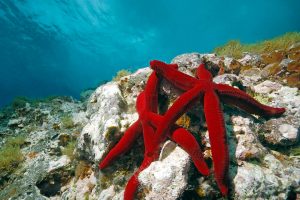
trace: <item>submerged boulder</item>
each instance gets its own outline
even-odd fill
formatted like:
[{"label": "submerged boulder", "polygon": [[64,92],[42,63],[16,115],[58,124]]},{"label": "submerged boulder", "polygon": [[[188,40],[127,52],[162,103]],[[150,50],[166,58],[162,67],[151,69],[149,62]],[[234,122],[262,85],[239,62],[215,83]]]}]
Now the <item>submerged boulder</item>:
[{"label": "submerged boulder", "polygon": [[[83,98],[84,102],[64,98],[52,99],[48,101],[30,104],[30,108],[25,112],[11,110],[11,113],[1,114],[0,133],[1,137],[8,135],[24,135],[26,140],[18,146],[23,156],[22,161],[15,170],[0,175],[0,196],[5,198],[22,199],[115,199],[122,199],[126,183],[140,164],[143,156],[143,137],[139,138],[129,151],[115,160],[112,164],[102,171],[98,170],[98,164],[119,140],[130,125],[138,119],[135,106],[136,96],[143,90],[148,77],[152,71],[148,68],[143,68],[134,73],[121,78],[116,81],[107,82]],[[177,63],[182,72],[194,76],[196,68],[204,58],[209,64],[208,69],[213,73],[215,82],[228,84],[246,91],[259,101],[270,106],[287,108],[286,112],[279,118],[265,119],[249,114],[223,103],[224,116],[230,155],[230,190],[229,197],[236,199],[286,199],[300,196],[300,160],[299,155],[300,97],[298,88],[291,87],[285,79],[285,69],[295,74],[294,68],[288,66],[292,61],[282,57],[280,53],[264,55],[245,54],[243,58],[237,60],[227,57],[221,57],[214,54],[204,54],[193,53],[176,56],[171,63]],[[167,141],[164,145],[160,158],[154,162],[139,175],[140,186],[137,195],[137,199],[223,199],[215,182],[213,173],[208,177],[200,175],[192,163],[188,154],[174,143]],[[177,122],[191,132],[195,137],[201,146],[207,163],[213,170],[209,138],[201,104],[187,114]],[[159,97],[162,104],[160,108],[161,112],[171,105],[181,92],[163,79],[161,86]],[[277,61],[284,72],[280,72],[278,77],[264,75],[266,67]],[[293,59],[296,55],[291,50],[289,59]],[[0,144],[1,149],[7,144],[4,139]]]}]

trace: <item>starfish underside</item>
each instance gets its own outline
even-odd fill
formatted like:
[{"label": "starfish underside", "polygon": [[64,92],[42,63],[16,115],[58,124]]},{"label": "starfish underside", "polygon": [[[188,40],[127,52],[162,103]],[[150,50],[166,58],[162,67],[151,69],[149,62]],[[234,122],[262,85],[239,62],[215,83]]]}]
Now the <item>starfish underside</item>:
[{"label": "starfish underside", "polygon": [[[193,135],[185,129],[175,124],[177,120],[195,104],[199,101],[203,103],[204,112],[208,129],[214,168],[215,180],[221,192],[224,196],[228,194],[228,176],[229,158],[223,114],[220,103],[220,98],[223,103],[238,107],[252,114],[256,114],[266,118],[279,116],[286,111],[284,108],[275,108],[261,104],[243,91],[224,84],[217,84],[212,81],[212,76],[203,63],[197,68],[196,79],[179,71],[177,64],[168,64],[158,61],[151,61],[150,66],[154,70],[148,80],[144,90],[139,95],[136,102],[136,107],[139,117],[125,132],[120,141],[115,145],[101,162],[98,167],[102,169],[106,167],[119,156],[129,150],[139,136],[143,135],[145,149],[144,152],[144,159],[141,165],[127,183],[124,194],[124,200],[132,200],[139,185],[138,178],[139,173],[149,166],[152,162],[158,159],[162,144],[168,139],[170,139],[181,146],[190,156],[198,171],[205,176],[209,174],[209,169],[204,160],[201,149]],[[166,112],[164,115],[158,114],[158,92],[161,78],[163,78],[168,81],[183,92]]]}]

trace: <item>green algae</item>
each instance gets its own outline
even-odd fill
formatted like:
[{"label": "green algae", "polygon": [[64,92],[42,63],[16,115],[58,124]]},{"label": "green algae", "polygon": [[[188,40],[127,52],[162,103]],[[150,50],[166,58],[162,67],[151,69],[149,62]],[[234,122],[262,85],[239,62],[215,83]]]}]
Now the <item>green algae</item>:
[{"label": "green algae", "polygon": [[214,51],[217,55],[224,56],[229,56],[238,59],[242,57],[243,56],[243,52],[256,53],[256,54],[269,53],[273,51],[282,49],[283,50],[287,50],[287,48],[291,46],[291,45],[300,41],[300,32],[290,32],[272,39],[259,42],[252,44],[243,44],[238,40],[232,40],[226,43],[225,45],[215,48]]},{"label": "green algae", "polygon": [[104,135],[105,139],[108,141],[112,141],[117,133],[120,131],[119,128],[120,127],[112,126],[110,127],[109,127],[107,131]]},{"label": "green algae", "polygon": [[74,160],[75,157],[74,152],[77,142],[76,144],[76,140],[73,140],[69,142],[68,143],[64,148],[62,151],[62,154],[66,155],[72,160]]},{"label": "green algae", "polygon": [[112,80],[114,81],[118,81],[123,77],[131,74],[131,72],[127,70],[123,69],[119,71],[118,71],[115,77],[114,76]]},{"label": "green algae", "polygon": [[62,115],[61,122],[64,128],[69,129],[74,127],[75,125],[73,121],[73,120],[72,116],[68,115],[64,115],[63,117]]},{"label": "green algae", "polygon": [[21,135],[20,136],[12,137],[7,138],[6,142],[5,143],[0,150],[0,175],[5,173],[9,173],[13,172],[16,167],[24,160],[23,155],[21,151],[21,147],[25,142],[25,137]]},{"label": "green algae", "polygon": [[293,147],[289,149],[289,152],[290,156],[300,156],[300,145]]}]

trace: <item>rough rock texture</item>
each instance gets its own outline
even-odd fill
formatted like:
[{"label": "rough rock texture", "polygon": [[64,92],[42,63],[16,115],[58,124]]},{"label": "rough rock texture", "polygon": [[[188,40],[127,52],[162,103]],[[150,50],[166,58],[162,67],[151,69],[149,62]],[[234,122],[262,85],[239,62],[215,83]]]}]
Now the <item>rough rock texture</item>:
[{"label": "rough rock texture", "polygon": [[149,191],[149,193],[146,193],[145,199],[152,200],[150,199],[164,200],[162,199],[170,200],[175,199],[182,194],[187,185],[188,173],[187,173],[190,166],[189,155],[179,147],[175,147],[171,153],[167,157],[162,160],[154,162],[146,169],[139,175],[139,180],[142,185],[145,189]]},{"label": "rough rock texture", "polygon": [[[63,154],[70,141],[81,129],[81,123],[85,122],[78,119],[77,124],[67,129],[63,128],[66,119],[72,122],[72,113],[77,113],[84,110],[82,104],[71,99],[67,98],[57,98],[50,100],[44,100],[40,102],[32,101],[23,106],[19,106],[3,109],[2,112],[4,116],[0,135],[4,135],[8,138],[21,138],[25,137],[24,141],[20,142],[21,152],[23,155],[22,162],[15,166],[13,170],[6,169],[2,169],[0,173],[0,193],[1,199],[6,199],[10,198],[17,199],[45,199],[59,195],[63,186],[67,184],[72,179],[74,170],[74,163],[69,156]],[[14,121],[18,121],[18,126],[12,126],[12,117]],[[3,138],[1,146],[4,150],[6,138]],[[19,126],[21,121],[24,126]],[[2,127],[5,123],[8,127]],[[67,142],[62,138],[68,138]]]},{"label": "rough rock texture", "polygon": [[126,106],[120,90],[116,83],[109,83],[101,87],[100,87],[91,95],[87,109],[87,112],[89,116],[89,120],[87,124],[83,129],[79,141],[78,146],[78,150],[81,156],[89,160],[94,161],[99,161],[103,155],[109,144],[109,137],[115,137],[114,133],[118,133],[121,128],[122,113]]},{"label": "rough rock texture", "polygon": [[261,164],[255,164],[247,162],[243,162],[238,168],[237,174],[234,179],[235,191],[235,199],[255,199],[259,198],[264,199],[288,199],[292,197],[291,192],[298,193],[300,192],[299,187],[300,177],[299,160],[295,162],[291,162],[288,158],[284,157],[279,159],[275,157],[281,155],[275,154],[275,156],[271,152],[265,156]]},{"label": "rough rock texture", "polygon": [[[98,163],[121,137],[124,132],[138,117],[135,107],[136,97],[143,88],[151,71],[149,68],[144,68],[115,82],[109,82],[100,86],[94,91],[87,91],[82,94],[82,103],[63,96],[35,102],[21,100],[0,111],[0,150],[7,147],[10,137],[24,136],[25,140],[17,146],[23,156],[19,163],[14,163],[14,170],[0,170],[0,198],[5,199],[81,199],[114,200],[123,199],[124,188],[128,180],[140,164],[143,154],[143,141],[141,137],[130,151],[122,156],[106,169],[102,171],[98,171]],[[194,53],[177,56],[171,62],[179,64],[179,70],[193,76],[198,65],[205,58],[209,69],[214,76],[214,82],[228,84],[246,91],[259,101],[267,105],[287,108],[286,113],[280,117],[266,120],[223,104],[224,116],[230,154],[230,199],[293,199],[300,198],[300,146],[299,142],[300,106],[299,84],[295,84],[299,70],[299,46],[295,45],[286,52],[281,51],[260,55],[246,53],[242,59],[237,60],[227,57],[221,57],[214,54],[202,54]],[[159,160],[153,163],[139,175],[141,186],[137,193],[137,199],[222,199],[213,176],[203,177],[198,173],[185,152],[175,144],[169,141],[164,144]],[[212,169],[210,146],[203,110],[200,103],[177,122],[194,134],[202,147],[205,159]],[[162,81],[159,98],[162,104],[160,108],[162,112],[182,93],[166,81]]]}]

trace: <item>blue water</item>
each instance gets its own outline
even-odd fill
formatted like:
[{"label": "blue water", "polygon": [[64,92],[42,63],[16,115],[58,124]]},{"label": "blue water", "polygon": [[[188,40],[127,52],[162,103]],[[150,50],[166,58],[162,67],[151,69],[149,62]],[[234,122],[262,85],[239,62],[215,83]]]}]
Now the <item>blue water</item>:
[{"label": "blue water", "polygon": [[77,97],[82,89],[96,86],[104,80],[110,80],[118,70],[123,69],[135,70],[140,67],[147,66],[150,59],[158,59],[169,62],[176,55],[188,52],[211,52],[213,48],[233,39],[238,39],[246,43],[259,41],[277,36],[290,31],[300,31],[300,0],[229,0],[225,1],[215,0],[206,1],[202,0],[188,0],[184,1],[168,0],[154,0],[150,1],[132,0],[0,0],[0,106],[7,104],[16,96],[41,97],[51,95],[72,95]]}]

